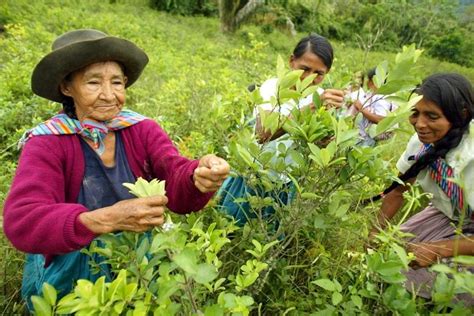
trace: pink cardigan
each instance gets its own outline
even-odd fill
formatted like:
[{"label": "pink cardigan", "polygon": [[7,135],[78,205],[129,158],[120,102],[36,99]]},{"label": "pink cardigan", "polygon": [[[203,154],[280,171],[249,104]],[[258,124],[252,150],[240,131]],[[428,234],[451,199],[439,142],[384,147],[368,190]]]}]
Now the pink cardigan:
[{"label": "pink cardigan", "polygon": [[[78,218],[79,214],[88,210],[77,201],[83,178],[85,165],[83,153],[78,135],[49,135],[47,136],[35,136],[28,141],[22,151],[14,180],[4,206],[4,229],[5,233],[14,246],[23,252],[45,254],[46,262],[50,262],[54,255],[66,253],[80,249],[89,244],[97,236],[81,223]],[[188,213],[203,208],[212,196],[212,193],[203,194],[193,185],[192,174],[198,164],[198,160],[189,160],[181,156],[167,135],[156,122],[148,119],[120,131],[130,167],[135,176],[148,179],[155,178],[166,180],[166,190],[169,201],[167,207],[176,213]]]}]

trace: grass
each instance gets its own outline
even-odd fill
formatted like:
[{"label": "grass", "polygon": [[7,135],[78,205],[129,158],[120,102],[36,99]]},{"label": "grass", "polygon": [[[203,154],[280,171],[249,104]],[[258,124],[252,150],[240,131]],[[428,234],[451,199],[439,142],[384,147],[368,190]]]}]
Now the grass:
[{"label": "grass", "polygon": [[[258,26],[246,25],[232,35],[225,35],[219,32],[219,21],[215,18],[174,16],[148,9],[146,1],[117,1],[109,2],[86,0],[65,1],[55,0],[42,1],[6,0],[0,4],[0,19],[8,22],[7,32],[0,35],[0,89],[0,140],[2,144],[0,174],[0,199],[4,200],[13,174],[18,153],[14,148],[16,141],[23,131],[46,118],[59,109],[58,105],[32,95],[29,85],[31,71],[40,58],[49,52],[51,43],[56,36],[68,30],[80,28],[96,28],[113,35],[129,39],[145,50],[150,58],[150,62],[139,81],[129,90],[128,101],[129,106],[159,121],[182,150],[190,157],[213,151],[225,155],[224,147],[234,131],[250,113],[245,89],[249,83],[260,82],[273,75],[278,53],[286,59],[302,33],[294,38],[279,32],[264,34]],[[2,234],[0,241],[1,256],[0,261],[0,312],[9,313],[18,309],[19,293],[23,255],[12,248]],[[337,88],[342,88],[348,81],[352,72],[369,68],[384,60],[393,60],[396,54],[385,52],[369,52],[364,63],[364,51],[342,43],[334,42],[336,60],[328,80]],[[459,72],[474,82],[474,69],[436,60],[423,56],[419,62],[419,74],[420,78],[435,72]],[[386,157],[397,157],[403,150],[407,135],[401,133],[393,142]],[[226,115],[227,120],[222,120],[222,115]]]}]

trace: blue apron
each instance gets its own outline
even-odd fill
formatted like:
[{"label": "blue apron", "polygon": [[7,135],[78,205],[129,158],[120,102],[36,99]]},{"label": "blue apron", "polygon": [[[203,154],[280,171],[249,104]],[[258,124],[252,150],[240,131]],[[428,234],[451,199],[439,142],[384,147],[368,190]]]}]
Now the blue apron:
[{"label": "blue apron", "polygon": [[[293,199],[295,190],[294,185],[290,182],[284,184],[284,188],[280,192],[270,191],[266,191],[262,188],[253,189],[246,183],[244,178],[240,176],[236,177],[229,177],[226,179],[217,193],[218,203],[218,209],[222,212],[233,217],[236,221],[236,224],[243,227],[247,221],[252,218],[256,218],[257,214],[252,210],[248,201],[249,197],[256,196],[263,198],[268,197],[272,198],[280,206],[289,204]],[[275,209],[271,206],[266,206],[261,211],[263,219],[265,219],[269,224],[273,224],[275,230],[278,226],[278,221],[274,217]]]}]

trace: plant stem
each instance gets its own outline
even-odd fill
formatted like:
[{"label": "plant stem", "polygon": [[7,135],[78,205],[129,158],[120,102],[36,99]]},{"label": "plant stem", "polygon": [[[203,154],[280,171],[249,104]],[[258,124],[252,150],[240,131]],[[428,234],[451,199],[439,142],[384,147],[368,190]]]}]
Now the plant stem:
[{"label": "plant stem", "polygon": [[184,287],[185,285],[185,291],[187,294],[191,302],[194,314],[195,313],[197,313],[198,309],[191,287],[191,285],[190,281],[187,277],[185,272],[183,273],[185,281]]}]

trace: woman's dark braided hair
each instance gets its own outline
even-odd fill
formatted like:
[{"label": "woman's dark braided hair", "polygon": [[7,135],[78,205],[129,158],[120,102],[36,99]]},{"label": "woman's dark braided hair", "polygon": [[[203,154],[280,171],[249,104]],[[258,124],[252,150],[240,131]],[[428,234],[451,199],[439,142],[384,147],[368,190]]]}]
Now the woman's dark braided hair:
[{"label": "woman's dark braided hair", "polygon": [[[63,100],[62,104],[63,108],[63,112],[69,117],[73,119],[77,119],[75,107],[74,100],[70,97],[63,95]],[[70,83],[72,80],[72,73],[69,73],[63,80],[66,82]]]},{"label": "woman's dark braided hair", "polygon": [[62,103],[64,113],[69,117],[75,119],[77,119],[75,107],[73,99],[69,97],[65,97]]},{"label": "woman's dark braided hair", "polygon": [[[420,171],[421,171],[439,158],[445,158],[446,154],[452,149],[458,146],[462,139],[463,135],[469,131],[469,126],[474,114],[474,95],[471,83],[467,79],[460,75],[455,73],[441,73],[432,75],[426,78],[419,87],[413,91],[418,94],[422,95],[425,100],[435,103],[442,111],[444,115],[451,124],[451,128],[445,136],[430,147],[425,154],[421,157],[403,174],[399,178],[404,182],[417,176]],[[400,185],[400,183],[394,181],[383,193],[372,198],[371,200],[375,201],[387,194]]]}]

